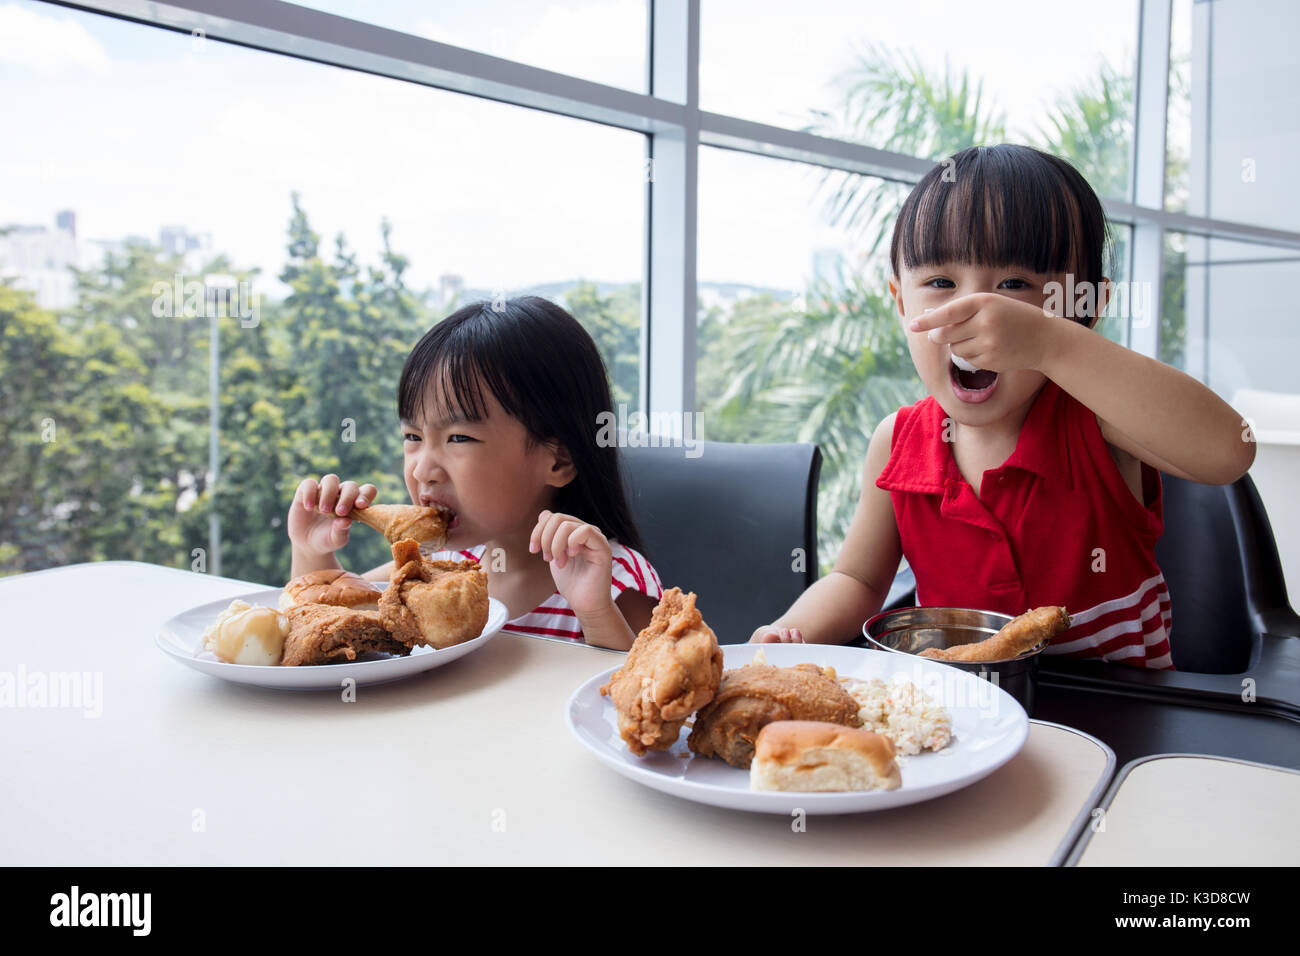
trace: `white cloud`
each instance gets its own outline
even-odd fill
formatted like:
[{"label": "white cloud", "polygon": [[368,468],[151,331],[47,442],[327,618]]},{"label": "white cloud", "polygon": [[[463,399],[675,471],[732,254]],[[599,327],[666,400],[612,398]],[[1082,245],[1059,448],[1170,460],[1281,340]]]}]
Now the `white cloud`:
[{"label": "white cloud", "polygon": [[27,69],[47,76],[71,70],[86,70],[99,75],[109,72],[109,59],[103,45],[79,23],[55,16],[48,16],[13,5],[0,6],[0,63]]}]

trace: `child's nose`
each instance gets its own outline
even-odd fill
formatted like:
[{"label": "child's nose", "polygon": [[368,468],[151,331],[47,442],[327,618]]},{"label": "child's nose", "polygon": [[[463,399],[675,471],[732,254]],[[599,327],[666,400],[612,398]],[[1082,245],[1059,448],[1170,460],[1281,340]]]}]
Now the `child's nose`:
[{"label": "child's nose", "polygon": [[447,475],[438,458],[436,450],[426,445],[416,458],[412,474],[416,481],[422,484],[433,484],[447,481]]}]

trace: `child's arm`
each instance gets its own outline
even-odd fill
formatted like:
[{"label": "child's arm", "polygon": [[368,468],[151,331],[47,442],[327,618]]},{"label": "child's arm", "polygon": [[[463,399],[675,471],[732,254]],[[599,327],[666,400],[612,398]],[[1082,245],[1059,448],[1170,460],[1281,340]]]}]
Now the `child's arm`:
[{"label": "child's arm", "polygon": [[811,585],[777,621],[756,630],[751,641],[759,644],[780,639],[775,634],[783,629],[791,629],[807,643],[845,643],[861,635],[862,624],[881,609],[901,559],[901,547],[891,498],[888,492],[875,485],[889,458],[895,415],[890,415],[879,424],[872,435],[865,461],[860,498],[842,549],[832,572]]},{"label": "child's arm", "polygon": [[978,367],[998,372],[1033,368],[1049,378],[1096,414],[1105,440],[1152,466],[1175,476],[1206,484],[1230,484],[1246,472],[1254,461],[1254,438],[1239,414],[1207,387],[1178,370],[1111,341],[1074,321],[1046,314],[1041,307],[997,293],[978,293],[958,298],[910,323],[912,332],[930,331],[931,341],[951,345],[953,352]]},{"label": "child's arm", "polygon": [[1255,454],[1255,440],[1241,416],[1209,388],[1179,370],[1120,345],[1072,321],[1053,323],[1052,344],[1038,369],[1096,414],[1104,440],[1150,465],[1174,476],[1206,484],[1229,484],[1241,477],[1252,465]]}]

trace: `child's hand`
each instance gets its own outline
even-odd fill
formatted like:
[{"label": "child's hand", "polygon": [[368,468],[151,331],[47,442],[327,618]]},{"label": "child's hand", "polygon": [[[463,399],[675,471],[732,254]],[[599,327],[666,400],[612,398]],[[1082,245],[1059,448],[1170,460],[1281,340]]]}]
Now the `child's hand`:
[{"label": "child's hand", "polygon": [[612,554],[608,541],[599,529],[570,515],[541,511],[530,538],[529,549],[531,553],[540,552],[549,563],[556,586],[577,614],[588,614],[604,610],[611,604]]},{"label": "child's hand", "polygon": [[337,476],[329,473],[318,482],[309,478],[300,483],[290,508],[287,523],[289,537],[295,549],[306,555],[328,555],[344,546],[349,538],[351,519],[343,516],[349,514],[353,508],[363,509],[373,501],[378,489],[372,484],[359,485],[353,481],[341,482]]},{"label": "child's hand", "polygon": [[908,327],[915,332],[928,332],[929,341],[949,345],[953,354],[966,360],[976,368],[996,372],[1024,369],[1042,370],[1044,359],[1051,351],[1051,337],[1060,327],[1041,307],[997,293],[974,293],[953,300],[912,320]]},{"label": "child's hand", "polygon": [[779,628],[773,625],[763,625],[756,629],[748,643],[806,643],[799,629],[795,628]]}]

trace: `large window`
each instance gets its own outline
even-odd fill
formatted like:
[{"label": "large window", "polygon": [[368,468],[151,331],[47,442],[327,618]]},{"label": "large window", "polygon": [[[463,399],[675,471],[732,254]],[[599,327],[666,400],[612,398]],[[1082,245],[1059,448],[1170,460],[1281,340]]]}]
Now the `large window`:
[{"label": "large window", "polygon": [[[900,406],[924,398],[889,292],[888,230],[906,190],[898,184],[871,177],[835,174],[813,166],[706,148],[700,156],[699,286],[697,399],[706,438],[728,441],[816,441],[824,455],[818,506],[821,565],[830,566],[846,531],[858,496],[862,463],[873,426]],[[835,210],[846,205],[867,209],[853,226],[841,221]]]},{"label": "large window", "polygon": [[[609,365],[616,401],[639,407],[646,143],[642,134],[33,2],[0,6],[7,51],[0,81],[0,111],[11,134],[0,141],[0,181],[10,184],[0,216],[0,268],[35,296],[0,289],[0,321],[21,331],[0,350],[4,434],[21,452],[0,464],[7,493],[0,570],[12,571],[100,558],[131,558],[188,568],[200,549],[206,569],[251,580],[279,581],[288,569],[288,544],[280,524],[298,479],[330,471],[379,485],[385,500],[405,500],[394,392],[404,355],[427,328],[459,304],[499,295],[538,293],[566,304],[591,331]],[[384,563],[386,547],[377,536],[355,535],[348,559],[361,568]],[[210,370],[216,369],[220,418],[216,483],[210,465]],[[19,57],[18,42],[40,50],[40,56]],[[32,361],[52,373],[32,381]]]},{"label": "large window", "polygon": [[[241,3],[217,17],[192,0],[0,0],[0,113],[12,134],[0,141],[0,318],[5,324],[0,417],[7,439],[0,480],[18,492],[0,504],[0,573],[115,556],[190,567],[192,553],[221,540],[225,574],[279,581],[287,562],[279,521],[296,478],[330,469],[377,476],[398,495],[391,385],[413,337],[461,301],[532,290],[568,305],[602,345],[617,400],[650,411],[701,411],[703,437],[735,441],[818,441],[826,456],[820,513],[822,561],[839,549],[867,435],[877,419],[919,393],[885,300],[884,241],[901,198],[934,160],[973,143],[1025,141],[1066,156],[1102,195],[1113,225],[1112,277],[1152,291],[1157,314],[1108,317],[1101,332],[1189,371],[1229,398],[1242,388],[1295,392],[1285,361],[1298,326],[1284,290],[1300,255],[1300,200],[1289,175],[1300,143],[1293,93],[1300,76],[1287,43],[1300,29],[1300,8],[1287,0],[1097,0],[1083,10],[1036,2],[880,4],[719,0],[492,0],[479,4],[331,1]],[[155,313],[159,281],[196,280],[201,309]],[[258,323],[210,319],[208,304],[240,304],[245,289],[261,298]],[[220,411],[217,481],[209,465],[210,414]],[[215,404],[207,376],[219,357]]]}]

